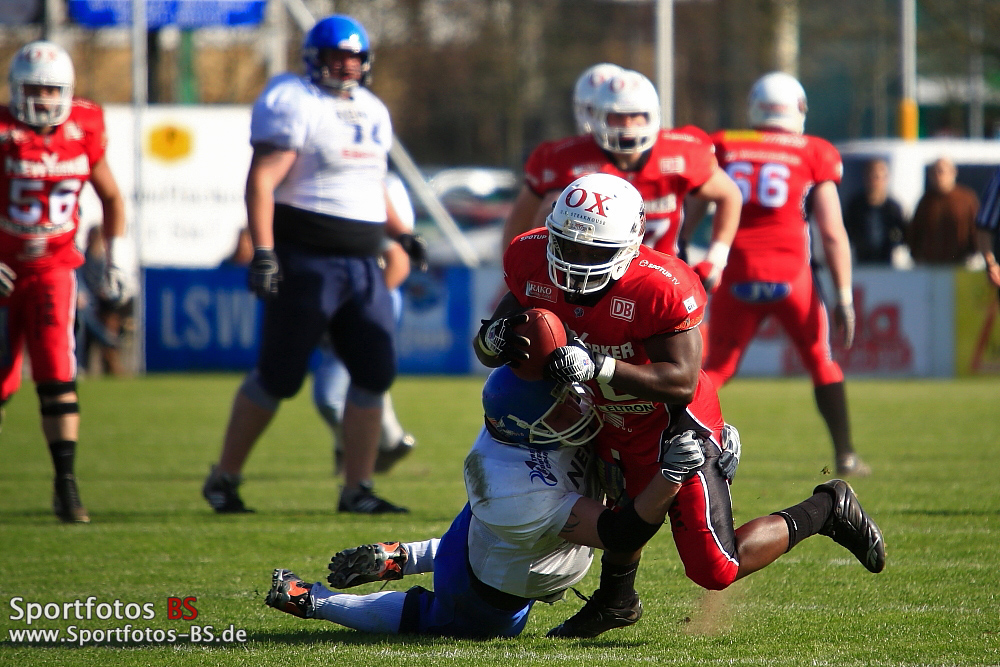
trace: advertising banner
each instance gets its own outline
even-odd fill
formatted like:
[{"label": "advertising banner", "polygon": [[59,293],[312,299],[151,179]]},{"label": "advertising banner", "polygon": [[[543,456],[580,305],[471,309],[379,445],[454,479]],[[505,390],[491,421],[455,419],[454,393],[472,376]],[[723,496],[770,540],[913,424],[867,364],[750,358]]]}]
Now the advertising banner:
[{"label": "advertising banner", "polygon": [[[859,268],[854,271],[854,296],[857,325],[855,341],[851,349],[845,350],[833,334],[833,355],[848,376],[906,377],[950,377],[954,372],[954,341],[953,318],[954,308],[953,273],[951,269],[917,269],[910,271],[897,271],[890,269]],[[746,353],[738,376],[794,376],[806,374],[797,350],[774,319],[765,323]]]},{"label": "advertising banner", "polygon": [[[230,26],[257,25],[262,22],[267,0],[146,0],[147,25],[152,29],[168,25],[176,25],[183,28],[194,28],[210,26]],[[69,15],[74,22],[89,28],[131,25],[132,0],[68,0]]]},{"label": "advertising banner", "polygon": [[258,298],[246,288],[246,269],[241,267],[222,267],[215,270],[150,268],[144,270],[145,298],[145,337],[146,367],[147,371],[246,370],[253,366],[257,358],[261,313]]},{"label": "advertising banner", "polygon": [[1000,375],[1000,310],[997,289],[990,284],[982,272],[956,271],[955,279],[956,299],[955,319],[956,337],[956,376]]},{"label": "advertising banner", "polygon": [[[135,242],[143,266],[214,267],[234,249],[238,231],[246,225],[244,190],[252,150],[249,143],[250,107],[246,106],[193,107],[158,105],[145,110],[142,117],[142,217],[136,221],[134,201],[135,182],[132,109],[124,106],[108,106],[105,110],[107,127],[114,129],[109,138],[107,159],[125,198],[129,237]],[[81,195],[81,240],[88,227],[100,223],[101,208],[92,188],[88,186]]]}]

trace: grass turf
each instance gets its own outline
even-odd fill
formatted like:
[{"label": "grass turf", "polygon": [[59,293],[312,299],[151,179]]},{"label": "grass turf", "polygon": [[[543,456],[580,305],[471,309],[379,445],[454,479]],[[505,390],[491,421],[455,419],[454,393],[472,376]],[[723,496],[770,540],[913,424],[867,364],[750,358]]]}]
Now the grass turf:
[{"label": "grass turf", "polygon": [[[272,567],[288,567],[307,579],[323,579],[330,554],[369,541],[421,539],[441,534],[464,502],[461,463],[480,425],[479,378],[401,378],[392,392],[401,420],[418,438],[418,448],[391,473],[377,478],[378,492],[412,509],[410,516],[370,517],[336,514],[329,436],[304,391],[284,406],[248,462],[243,497],[256,515],[214,516],[199,494],[210,461],[216,459],[237,375],[178,375],[126,380],[84,380],[80,385],[83,420],[77,467],[81,493],[94,521],[90,526],[61,526],[51,514],[51,465],[39,431],[36,401],[29,383],[8,405],[0,441],[0,665],[224,665],[373,664],[432,665],[673,664],[792,665],[1000,665],[1000,605],[997,598],[1000,442],[997,380],[849,382],[848,391],[857,448],[875,469],[873,478],[851,481],[867,510],[881,524],[888,547],[888,566],[880,576],[868,573],[848,552],[824,537],[814,536],[764,570],[719,593],[705,593],[686,579],[667,530],[657,535],[646,549],[637,582],[646,611],[640,624],[590,640],[551,641],[543,634],[582,604],[573,595],[554,605],[537,604],[520,639],[482,642],[362,634],[320,621],[303,621],[262,606]],[[736,524],[796,503],[827,477],[831,449],[806,380],[736,380],[721,392],[725,415],[741,430],[745,454],[733,488]],[[193,625],[246,630],[247,642],[32,645],[11,643],[9,631],[33,628],[98,630],[126,625],[181,633]],[[65,604],[91,596],[99,603],[152,603],[156,618],[131,620],[11,620],[28,602]],[[196,597],[197,620],[168,619],[168,597]],[[395,589],[431,584],[428,574],[389,584]],[[578,588],[587,594],[598,584],[596,566]]]}]

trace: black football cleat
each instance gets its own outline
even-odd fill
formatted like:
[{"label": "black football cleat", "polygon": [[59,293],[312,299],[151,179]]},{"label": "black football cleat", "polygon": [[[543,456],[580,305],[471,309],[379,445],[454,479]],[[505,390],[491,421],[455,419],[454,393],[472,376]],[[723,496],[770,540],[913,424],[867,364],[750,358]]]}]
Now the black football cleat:
[{"label": "black football cleat", "polygon": [[289,570],[279,568],[274,570],[272,576],[272,584],[265,600],[266,605],[295,616],[302,618],[312,618],[315,613],[315,608],[311,593],[311,588],[313,584],[307,583]]},{"label": "black football cleat", "polygon": [[399,580],[403,578],[403,569],[408,559],[408,552],[399,542],[362,545],[358,547],[341,551],[333,556],[328,566],[331,573],[328,577],[329,584],[336,589],[344,589],[371,582]]},{"label": "black football cleat", "polygon": [[409,509],[394,504],[376,495],[372,484],[368,482],[361,482],[359,491],[349,494],[343,490],[338,504],[338,512],[365,514],[393,514],[408,513]]},{"label": "black football cleat", "polygon": [[845,480],[834,479],[816,487],[813,492],[827,491],[834,496],[833,511],[819,533],[831,537],[834,541],[848,549],[868,570],[874,573],[882,572],[885,565],[885,547],[882,533],[877,525],[865,512],[849,484]]},{"label": "black football cleat", "polygon": [[585,605],[574,615],[559,625],[551,629],[546,636],[552,638],[590,638],[595,637],[608,630],[628,626],[635,623],[641,618],[643,611],[638,594],[634,594],[632,601],[621,607],[612,607],[606,604],[601,600],[600,591],[596,591],[589,599],[585,597],[574,589],[577,595],[586,601]]},{"label": "black football cleat", "polygon": [[212,466],[210,473],[203,486],[202,494],[216,513],[250,513],[254,511],[245,506],[238,492],[238,487],[242,482],[241,477],[220,471],[216,466]]},{"label": "black football cleat", "polygon": [[90,523],[90,518],[88,512],[81,502],[74,475],[70,474],[57,477],[54,482],[53,503],[53,511],[60,520],[66,523]]}]

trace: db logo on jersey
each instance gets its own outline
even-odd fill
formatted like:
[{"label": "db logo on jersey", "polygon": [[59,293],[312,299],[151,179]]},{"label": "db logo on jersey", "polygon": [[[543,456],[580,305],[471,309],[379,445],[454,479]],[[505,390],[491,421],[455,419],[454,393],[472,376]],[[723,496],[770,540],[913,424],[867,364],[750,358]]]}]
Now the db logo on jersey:
[{"label": "db logo on jersey", "polygon": [[611,302],[611,317],[626,321],[633,321],[635,309],[635,302],[623,299],[618,297],[614,297]]},{"label": "db logo on jersey", "polygon": [[535,297],[550,302],[555,303],[557,299],[555,293],[553,286],[531,281],[526,282],[526,288],[525,293],[527,297]]}]

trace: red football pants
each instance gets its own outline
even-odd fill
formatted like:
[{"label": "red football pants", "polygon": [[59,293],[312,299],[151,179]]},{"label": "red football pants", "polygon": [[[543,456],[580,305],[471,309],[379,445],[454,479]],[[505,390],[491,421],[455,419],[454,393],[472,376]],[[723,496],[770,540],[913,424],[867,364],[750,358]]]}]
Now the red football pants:
[{"label": "red football pants", "polygon": [[713,295],[709,305],[709,342],[705,371],[717,387],[721,387],[736,373],[743,355],[765,318],[774,315],[795,346],[816,387],[843,381],[843,371],[833,359],[829,339],[829,320],[826,308],[816,291],[810,269],[806,267],[788,286],[788,294],[778,300],[750,302],[739,299],[733,293],[737,283],[724,281]]},{"label": "red football pants", "polygon": [[75,317],[77,302],[77,280],[75,271],[70,268],[55,268],[38,274],[18,275],[14,292],[8,297],[0,300],[0,399],[6,400],[20,388],[23,354],[25,348],[30,358],[32,377],[36,384],[51,382],[70,382],[76,378],[77,368],[75,349]]}]

